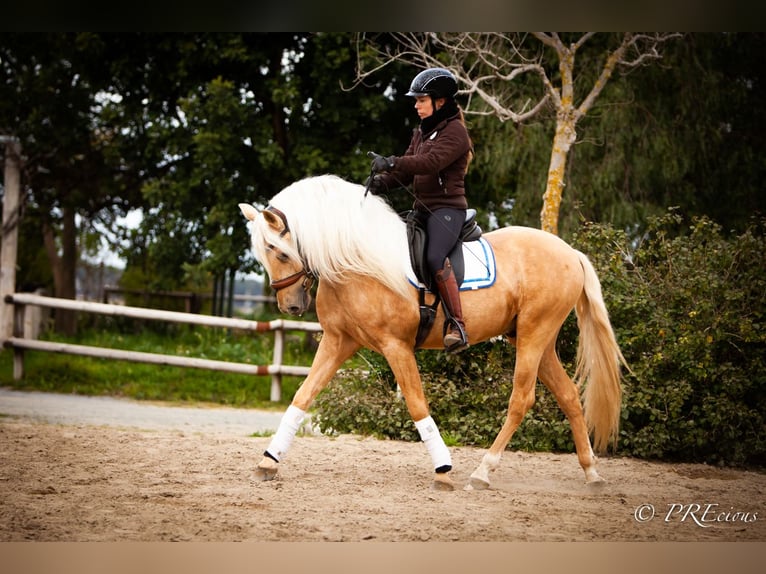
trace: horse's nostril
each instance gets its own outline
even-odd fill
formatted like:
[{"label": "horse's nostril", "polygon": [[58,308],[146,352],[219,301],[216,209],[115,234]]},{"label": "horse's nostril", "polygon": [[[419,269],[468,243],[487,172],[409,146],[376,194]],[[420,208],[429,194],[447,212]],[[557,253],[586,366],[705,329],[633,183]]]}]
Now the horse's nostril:
[{"label": "horse's nostril", "polygon": [[302,308],[296,305],[293,305],[288,308],[288,313],[292,315],[300,315],[302,312]]}]

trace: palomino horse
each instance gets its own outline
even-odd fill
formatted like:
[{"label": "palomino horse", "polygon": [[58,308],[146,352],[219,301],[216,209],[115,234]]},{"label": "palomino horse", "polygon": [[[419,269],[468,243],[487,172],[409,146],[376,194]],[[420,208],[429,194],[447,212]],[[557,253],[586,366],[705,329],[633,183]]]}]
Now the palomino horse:
[{"label": "palomino horse", "polygon": [[[316,296],[316,313],[324,331],[309,373],[295,395],[255,472],[261,481],[274,478],[312,402],[344,362],[363,346],[383,355],[391,367],[410,414],[435,466],[434,489],[453,490],[451,456],[429,411],[415,357],[414,346],[419,320],[417,289],[406,278],[410,265],[405,223],[382,198],[366,194],[363,187],[331,175],[301,179],[279,192],[261,212],[247,203],[239,206],[251,223],[252,245],[255,255],[271,278],[280,311],[300,316],[310,306],[310,288],[315,277],[319,280]],[[504,334],[517,349],[512,390],[505,422],[465,488],[488,488],[490,471],[497,469],[501,455],[528,409],[534,404],[537,377],[551,390],[570,423],[579,461],[589,485],[601,482],[589,436],[592,432],[595,450],[602,451],[616,440],[621,404],[620,367],[624,361],[611,327],[597,276],[587,257],[550,233],[530,228],[508,227],[483,234],[494,250],[498,277],[490,288],[461,292],[463,313],[470,344]],[[555,346],[560,327],[574,307],[580,332],[574,384],[560,363]],[[442,310],[422,348],[442,349]]]}]

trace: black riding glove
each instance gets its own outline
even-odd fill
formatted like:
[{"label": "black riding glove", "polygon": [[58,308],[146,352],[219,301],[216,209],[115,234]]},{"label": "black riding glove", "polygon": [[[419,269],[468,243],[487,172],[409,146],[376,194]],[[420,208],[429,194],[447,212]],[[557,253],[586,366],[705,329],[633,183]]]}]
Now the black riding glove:
[{"label": "black riding glove", "polygon": [[376,174],[390,171],[394,168],[395,156],[384,157],[380,155],[370,151],[367,155],[373,159],[371,167],[371,171]]},{"label": "black riding glove", "polygon": [[371,194],[376,195],[387,191],[387,187],[383,180],[382,176],[377,174],[368,178],[365,183],[366,188]]}]

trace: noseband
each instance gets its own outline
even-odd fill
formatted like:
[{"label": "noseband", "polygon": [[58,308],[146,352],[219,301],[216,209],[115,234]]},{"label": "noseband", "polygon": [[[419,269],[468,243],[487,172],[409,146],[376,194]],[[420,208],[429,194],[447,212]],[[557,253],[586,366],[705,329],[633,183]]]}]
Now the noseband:
[{"label": "noseband", "polygon": [[307,292],[311,287],[315,278],[313,274],[305,269],[305,267],[297,272],[284,278],[270,282],[270,287],[275,293],[298,282],[303,277],[305,277],[302,287]]},{"label": "noseband", "polygon": [[[304,278],[302,288],[307,292],[313,284],[315,277],[311,272],[307,270],[304,262],[303,268],[299,271],[282,279],[270,281],[270,288],[276,293],[280,290],[290,286],[296,283],[302,278]],[[290,231],[285,214],[280,210],[270,205],[264,209],[272,212],[282,220],[284,228],[280,234],[281,238]]]}]

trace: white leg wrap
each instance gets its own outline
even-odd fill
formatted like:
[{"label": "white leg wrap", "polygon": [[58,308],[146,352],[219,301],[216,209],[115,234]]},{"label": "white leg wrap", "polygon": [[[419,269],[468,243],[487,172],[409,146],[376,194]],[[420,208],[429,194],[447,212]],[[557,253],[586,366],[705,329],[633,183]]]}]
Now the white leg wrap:
[{"label": "white leg wrap", "polygon": [[281,420],[278,428],[267,449],[268,453],[272,456],[279,462],[289,449],[296,434],[305,418],[306,412],[292,405],[290,405],[285,412]]},{"label": "white leg wrap", "polygon": [[426,418],[414,423],[432,459],[435,469],[439,469],[446,466],[451,467],[452,463],[450,453],[440,434],[436,424],[430,415]]}]

